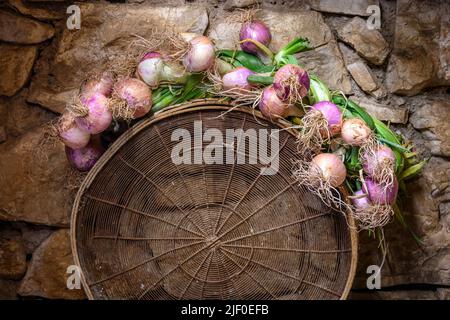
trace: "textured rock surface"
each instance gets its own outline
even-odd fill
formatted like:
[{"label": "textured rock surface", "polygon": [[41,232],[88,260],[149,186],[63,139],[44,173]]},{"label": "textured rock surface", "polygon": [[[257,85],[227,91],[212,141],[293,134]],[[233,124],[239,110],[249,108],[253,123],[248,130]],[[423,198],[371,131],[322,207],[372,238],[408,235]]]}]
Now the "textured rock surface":
[{"label": "textured rock surface", "polygon": [[[403,212],[411,228],[423,240],[423,245],[417,244],[409,232],[397,223],[390,223],[385,230],[385,234],[388,245],[388,252],[381,276],[381,288],[402,284],[418,284],[423,283],[441,285],[448,285],[450,281],[450,249],[448,245],[450,240],[449,217],[449,211],[445,205],[450,199],[449,183],[450,179],[450,162],[440,158],[432,158],[424,169],[423,176],[412,182],[408,183],[409,197],[405,201]],[[355,288],[365,288],[367,276],[366,270],[369,265],[381,265],[382,255],[377,247],[378,241],[368,238],[366,233],[360,233],[360,238],[358,270],[354,285]]]},{"label": "textured rock surface", "polygon": [[0,44],[0,95],[12,96],[19,91],[29,78],[31,73],[34,62],[37,56],[37,48],[33,46],[23,46]]},{"label": "textured rock surface", "polygon": [[0,100],[0,104],[5,104],[5,106],[8,110],[7,120],[5,122],[8,136],[12,137],[16,137],[21,135],[36,127],[48,122],[55,117],[55,115],[41,108],[27,104],[26,99],[29,90],[24,89],[7,102]]},{"label": "textured rock surface", "polygon": [[36,44],[44,41],[54,36],[54,30],[52,26],[44,23],[10,13],[5,11],[0,11],[0,40],[8,42],[23,44]]},{"label": "textured rock surface", "polygon": [[259,2],[256,0],[226,0],[223,6],[224,9],[227,10],[232,10],[238,8],[245,8],[256,4]]},{"label": "textured rock surface", "polygon": [[67,176],[69,171],[69,166],[65,155],[63,143],[43,143],[45,127],[38,127],[16,139],[10,139],[0,146],[0,163],[4,164],[0,169],[0,205],[0,220],[19,221],[25,221],[39,224],[54,225],[67,225],[71,202],[71,194],[66,187]]},{"label": "textured rock surface", "polygon": [[26,255],[24,246],[20,232],[11,231],[0,228],[0,279],[20,279],[25,274],[27,266],[26,259]]},{"label": "textured rock surface", "polygon": [[385,103],[379,103],[370,98],[364,97],[356,97],[351,98],[373,116],[383,121],[388,121],[392,123],[398,123],[405,124],[408,119],[408,109],[404,107],[399,106],[394,103],[388,105]]},{"label": "textured rock surface", "polygon": [[22,14],[28,16],[41,20],[57,20],[61,19],[65,17],[65,7],[57,7],[59,8],[51,7],[38,7],[31,5],[23,0],[7,0],[10,6]]},{"label": "textured rock surface", "polygon": [[347,65],[347,70],[349,71],[353,78],[363,91],[370,93],[376,90],[379,86],[375,77],[372,73],[369,67],[362,61],[358,61]]},{"label": "textured rock surface", "polygon": [[67,268],[74,264],[70,244],[69,230],[62,229],[55,232],[42,243],[34,253],[27,272],[18,289],[19,296],[34,296],[55,299],[81,299],[85,298],[84,290],[80,289],[69,290],[67,287]]},{"label": "textured rock surface", "polygon": [[[80,30],[64,30],[61,40],[54,56],[46,61],[47,67],[41,67],[39,72],[32,80],[32,84],[28,101],[39,104],[56,112],[61,112],[68,97],[72,95],[86,76],[86,74],[102,68],[107,59],[113,59],[116,55],[121,54],[132,39],[133,34],[148,37],[155,31],[155,26],[164,26],[169,29],[181,31],[190,31],[200,33],[204,32],[208,23],[206,10],[200,6],[156,7],[150,4],[144,4],[139,6],[97,3],[81,3],[80,8],[83,13],[82,25]],[[51,82],[48,76],[48,72],[54,76]]]},{"label": "textured rock surface", "polygon": [[433,155],[444,156],[450,156],[450,102],[448,96],[437,96],[433,97],[427,97],[419,98],[416,102],[418,106],[415,112],[411,116],[410,121],[414,128],[422,131],[425,140],[427,141],[426,146]]},{"label": "textured rock surface", "polygon": [[450,57],[450,7],[447,1],[440,1],[398,0],[397,5],[397,11],[395,35],[393,52],[389,62],[386,81],[387,86],[390,91],[398,94],[413,95],[430,86],[450,85],[450,71],[449,67]]},{"label": "textured rock surface", "polygon": [[355,17],[342,27],[337,30],[338,35],[341,40],[347,43],[355,49],[359,54],[370,62],[376,65],[381,65],[384,61],[389,53],[389,45],[378,30],[375,29],[371,30],[367,27],[367,22],[359,17]]},{"label": "textured rock surface", "polygon": [[17,290],[18,283],[17,281],[5,280],[1,280],[0,278],[0,299],[3,300],[17,300],[16,290]]},{"label": "textured rock surface", "polygon": [[368,16],[372,13],[367,11],[367,10],[370,5],[379,5],[379,0],[307,0],[312,9],[325,12],[351,15]]},{"label": "textured rock surface", "polygon": [[377,77],[372,71],[371,69],[357,53],[352,49],[343,43],[339,43],[339,48],[341,52],[347,69],[352,77],[355,81],[358,86],[364,91],[376,97],[379,97],[383,95],[384,91],[383,87],[380,84],[380,82]]},{"label": "textured rock surface", "polygon": [[308,71],[318,75],[332,90],[341,90],[346,94],[351,93],[351,88],[350,77],[347,72],[344,62],[338,47],[335,41],[331,41],[330,43],[313,50],[301,53],[298,56],[300,63],[304,65]]},{"label": "textured rock surface", "polygon": [[2,143],[6,141],[7,137],[6,129],[5,126],[0,126],[0,143]]},{"label": "textured rock surface", "polygon": [[54,229],[46,226],[41,226],[24,223],[17,223],[18,227],[22,233],[23,242],[25,250],[27,254],[32,254],[39,245],[54,232]]}]

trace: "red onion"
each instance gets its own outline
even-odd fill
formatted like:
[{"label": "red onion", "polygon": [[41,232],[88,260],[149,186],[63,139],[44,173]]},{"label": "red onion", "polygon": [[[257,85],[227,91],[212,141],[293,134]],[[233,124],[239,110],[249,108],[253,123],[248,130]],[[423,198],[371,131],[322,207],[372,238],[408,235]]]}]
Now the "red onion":
[{"label": "red onion", "polygon": [[86,99],[90,97],[94,93],[98,93],[102,94],[107,97],[111,95],[113,84],[113,76],[109,73],[105,71],[99,78],[95,78],[91,79],[84,83],[81,89],[81,101],[84,105]]},{"label": "red onion", "polygon": [[264,88],[261,99],[259,103],[259,108],[261,112],[265,117],[269,119],[278,118],[285,118],[289,116],[301,116],[301,112],[298,108],[291,104],[289,104],[279,99],[272,85],[268,87]]},{"label": "red onion", "polygon": [[237,67],[237,68],[230,72],[229,72],[223,76],[222,81],[223,85],[223,89],[228,90],[228,89],[237,88],[247,89],[247,90],[251,89],[252,85],[247,81],[247,77],[250,75],[255,74],[254,72],[244,67]]},{"label": "red onion", "polygon": [[215,53],[214,45],[208,37],[202,36],[197,36],[190,40],[189,41],[190,45],[190,49],[186,54],[183,59],[183,63],[188,72],[201,72],[206,70],[214,63]]},{"label": "red onion", "polygon": [[142,80],[147,84],[152,87],[156,87],[159,85],[161,73],[164,65],[161,54],[157,52],[147,52],[143,57],[138,65],[137,69],[137,73]]},{"label": "red onion", "polygon": [[275,73],[273,86],[276,91],[279,98],[286,101],[290,97],[292,97],[299,101],[307,95],[310,87],[310,82],[308,74],[305,70],[300,67],[296,65],[291,64],[287,64],[282,67]]},{"label": "red onion", "polygon": [[364,189],[368,194],[371,201],[376,204],[383,205],[390,205],[394,203],[396,199],[398,191],[398,183],[396,178],[394,177],[392,184],[388,185],[381,184],[375,181],[370,178],[365,178]]},{"label": "red onion", "polygon": [[67,146],[73,149],[77,149],[85,147],[89,142],[90,138],[90,134],[84,130],[80,129],[78,125],[76,124],[75,119],[71,114],[67,113],[62,115],[57,126],[57,130],[60,137],[63,143]]},{"label": "red onion", "polygon": [[[314,110],[320,111],[324,117],[327,121],[328,125],[328,130],[331,136],[338,134],[341,129],[342,119],[342,113],[336,105],[331,102],[327,101],[322,101],[315,103],[312,107],[310,112]],[[329,134],[323,133],[321,134],[326,136]]]},{"label": "red onion", "polygon": [[[127,109],[130,109],[132,118],[137,118],[142,117],[150,111],[152,104],[152,94],[150,88],[143,82],[137,79],[133,78],[125,78],[120,80],[115,84],[114,89],[115,93],[119,99],[121,99],[127,103]],[[120,115],[121,111],[120,109],[117,113]]]},{"label": "red onion", "polygon": [[320,169],[323,176],[325,180],[329,181],[332,187],[337,187],[341,185],[345,181],[346,175],[346,169],[344,164],[340,158],[334,154],[330,153],[324,153],[316,155],[312,160],[312,164],[313,163]]},{"label": "red onion", "polygon": [[[250,39],[258,42],[266,46],[270,44],[272,36],[268,27],[261,21],[257,20],[247,22],[243,23],[240,32],[240,42],[246,39]],[[241,45],[242,50],[248,53],[255,54],[259,53],[260,49],[254,43],[250,42],[242,42]]]},{"label": "red onion", "polygon": [[364,172],[371,177],[377,176],[384,168],[393,172],[394,172],[395,163],[396,159],[394,154],[392,150],[388,147],[384,145],[379,145],[374,152],[365,152],[362,157],[362,163]]},{"label": "red onion", "polygon": [[364,121],[358,118],[350,118],[352,119],[347,119],[343,122],[341,132],[341,136],[344,142],[349,145],[354,146],[361,146],[367,143],[372,136],[372,132],[370,128],[366,124]]},{"label": "red onion", "polygon": [[98,141],[92,140],[86,147],[78,149],[72,149],[66,146],[66,155],[68,159],[70,164],[76,169],[80,171],[87,171],[91,169],[95,164],[102,154],[103,154],[104,150]]},{"label": "red onion", "polygon": [[363,190],[359,190],[355,192],[351,198],[351,200],[355,208],[361,210],[367,209],[372,205],[368,196]]},{"label": "red onion", "polygon": [[91,134],[97,134],[102,132],[107,129],[110,125],[112,120],[112,114],[108,106],[110,101],[103,94],[99,93],[92,93],[90,96],[85,98],[83,104],[87,109],[87,115],[82,117],[77,117],[76,120],[77,125],[82,129]]}]

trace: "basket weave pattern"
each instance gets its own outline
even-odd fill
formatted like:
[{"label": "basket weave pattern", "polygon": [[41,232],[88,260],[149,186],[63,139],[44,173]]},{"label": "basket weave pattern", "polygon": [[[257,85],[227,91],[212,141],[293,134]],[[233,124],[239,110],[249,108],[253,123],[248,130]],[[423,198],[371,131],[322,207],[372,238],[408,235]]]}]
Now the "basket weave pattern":
[{"label": "basket weave pattern", "polygon": [[[81,267],[85,290],[91,299],[345,299],[352,282],[356,260],[356,235],[342,214],[330,210],[310,192],[296,183],[291,174],[297,150],[295,137],[289,130],[279,131],[279,169],[276,175],[260,175],[262,164],[204,164],[174,164],[171,159],[171,151],[176,142],[170,141],[174,128],[184,128],[192,133],[194,120],[202,120],[203,129],[216,128],[223,132],[227,129],[277,129],[284,125],[271,123],[251,111],[238,109],[222,114],[230,108],[217,101],[209,100],[182,105],[143,121],[125,133],[105,154],[91,171],[81,187],[74,205],[72,217],[72,244],[77,264]],[[253,146],[248,143],[245,151],[247,155]]]}]

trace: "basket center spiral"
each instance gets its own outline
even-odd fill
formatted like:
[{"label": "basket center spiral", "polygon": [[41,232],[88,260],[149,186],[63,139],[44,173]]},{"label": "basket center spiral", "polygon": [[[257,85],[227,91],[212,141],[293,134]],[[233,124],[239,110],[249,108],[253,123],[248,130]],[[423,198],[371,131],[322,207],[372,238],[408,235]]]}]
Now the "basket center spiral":
[{"label": "basket center spiral", "polygon": [[[245,270],[252,258],[253,252],[253,246],[249,246],[249,250],[245,251],[242,259],[246,262],[242,266],[229,254],[227,248],[232,247],[234,242],[243,237],[250,237],[254,232],[254,230],[249,222],[244,219],[239,213],[224,205],[216,204],[211,205],[207,204],[198,207],[179,222],[184,224],[187,220],[196,226],[201,226],[202,233],[201,242],[201,249],[197,252],[193,249],[185,255],[192,257],[193,265],[198,263],[199,267],[196,270],[182,266],[183,271],[188,275],[196,280],[211,283],[219,283],[229,281],[234,277],[238,275]],[[215,275],[207,272],[208,266],[207,262],[214,258],[222,262],[227,272]],[[186,245],[188,240],[175,240],[172,248],[174,248]],[[176,259],[175,265],[183,265],[183,257],[179,255]],[[182,230],[178,229],[173,238],[182,239],[179,235],[185,232]],[[237,237],[233,235],[233,230],[237,230],[241,236]]]}]

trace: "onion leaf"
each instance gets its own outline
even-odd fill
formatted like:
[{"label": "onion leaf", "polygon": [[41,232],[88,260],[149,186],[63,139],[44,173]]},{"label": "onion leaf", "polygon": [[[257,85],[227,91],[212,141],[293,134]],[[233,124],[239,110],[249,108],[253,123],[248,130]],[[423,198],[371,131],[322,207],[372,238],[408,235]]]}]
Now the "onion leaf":
[{"label": "onion leaf", "polygon": [[247,77],[247,81],[251,83],[267,85],[269,85],[273,84],[274,80],[274,77],[268,76],[255,75],[251,75]]}]

